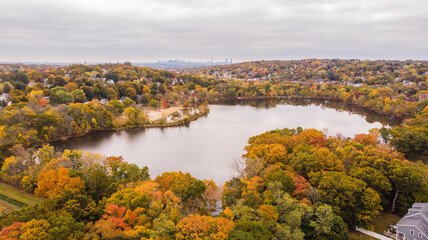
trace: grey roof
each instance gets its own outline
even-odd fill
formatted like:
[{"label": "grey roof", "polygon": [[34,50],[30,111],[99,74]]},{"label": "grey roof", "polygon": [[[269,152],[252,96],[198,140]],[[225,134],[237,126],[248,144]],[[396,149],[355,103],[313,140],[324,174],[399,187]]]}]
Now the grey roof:
[{"label": "grey roof", "polygon": [[424,221],[420,220],[419,221],[416,225],[418,228],[419,229],[428,237],[428,223],[427,225]]},{"label": "grey roof", "polygon": [[403,218],[396,224],[398,225],[415,226],[421,221],[420,219],[412,218]]},{"label": "grey roof", "polygon": [[428,203],[414,203],[407,213],[397,224],[397,226],[402,226],[400,227],[408,226],[412,226],[416,227],[421,231],[428,237]]},{"label": "grey roof", "polygon": [[428,225],[428,203],[415,203],[411,206],[413,207],[409,209],[407,214],[403,217],[406,218],[408,218],[413,216],[414,215],[419,213],[420,214],[424,217]]}]

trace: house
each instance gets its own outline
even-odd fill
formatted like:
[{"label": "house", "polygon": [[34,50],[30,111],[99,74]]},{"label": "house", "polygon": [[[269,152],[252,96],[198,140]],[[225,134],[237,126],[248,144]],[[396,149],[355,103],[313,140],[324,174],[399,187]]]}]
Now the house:
[{"label": "house", "polygon": [[408,212],[397,224],[397,231],[396,240],[428,240],[428,203],[414,203],[412,207],[408,211]]},{"label": "house", "polygon": [[108,99],[104,98],[103,97],[100,101],[100,104],[105,105],[108,103]]},{"label": "house", "polygon": [[10,94],[8,93],[2,93],[4,94],[0,94],[0,101],[4,101],[7,102],[10,98]]},{"label": "house", "polygon": [[415,83],[410,81],[404,80],[402,83],[403,85],[408,86],[414,85]]},{"label": "house", "polygon": [[124,97],[126,96],[122,97],[121,97],[119,101],[122,102],[129,97]]},{"label": "house", "polygon": [[408,96],[407,96],[405,100],[411,102],[415,102],[415,101],[412,97]]}]

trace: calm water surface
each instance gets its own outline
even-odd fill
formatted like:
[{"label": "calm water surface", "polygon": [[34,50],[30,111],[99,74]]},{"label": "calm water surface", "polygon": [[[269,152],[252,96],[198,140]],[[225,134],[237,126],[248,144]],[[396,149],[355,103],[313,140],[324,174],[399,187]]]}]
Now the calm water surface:
[{"label": "calm water surface", "polygon": [[382,123],[371,120],[369,124],[364,116],[356,114],[315,105],[300,106],[285,104],[278,104],[273,107],[256,107],[248,105],[210,105],[211,113],[193,122],[188,126],[161,129],[157,128],[98,133],[83,137],[54,144],[57,148],[79,149],[96,153],[101,153],[107,156],[121,156],[127,161],[141,166],[148,166],[152,178],[166,171],[179,171],[188,172],[193,176],[199,179],[213,179],[218,184],[222,184],[236,174],[230,166],[233,160],[240,157],[249,137],[277,128],[295,128],[299,126],[305,128],[328,129],[328,135],[334,135],[338,133],[351,137],[357,133],[367,133],[370,128],[382,127]]}]

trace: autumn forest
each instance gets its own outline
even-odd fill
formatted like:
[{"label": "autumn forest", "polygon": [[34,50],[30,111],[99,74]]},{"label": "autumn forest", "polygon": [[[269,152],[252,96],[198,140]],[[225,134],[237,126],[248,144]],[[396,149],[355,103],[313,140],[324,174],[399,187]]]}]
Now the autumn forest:
[{"label": "autumn forest", "polygon": [[[0,64],[0,207],[0,239],[229,239],[233,240],[306,239],[356,239],[349,235],[356,226],[372,230],[377,216],[386,213],[400,217],[416,202],[428,202],[428,61],[383,61],[328,59],[307,59],[284,61],[256,61],[225,65],[167,70],[136,66],[130,63],[52,65]],[[210,114],[210,104],[240,100],[299,100],[303,99],[336,102],[369,112],[397,123],[346,137],[340,134],[330,136],[322,129],[283,126],[249,138],[241,159],[233,161],[235,176],[221,185],[210,179],[198,179],[186,172],[176,171],[165,172],[157,176],[150,176],[148,167],[141,167],[120,156],[110,156],[74,149],[56,149],[53,143],[96,133],[131,129],[164,128],[182,126],[192,127],[192,122]]]}]

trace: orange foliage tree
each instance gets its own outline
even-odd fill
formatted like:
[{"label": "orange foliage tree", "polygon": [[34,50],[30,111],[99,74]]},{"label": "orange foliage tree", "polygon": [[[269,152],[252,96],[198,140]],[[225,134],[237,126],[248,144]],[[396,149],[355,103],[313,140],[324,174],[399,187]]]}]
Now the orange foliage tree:
[{"label": "orange foliage tree", "polygon": [[131,230],[131,227],[126,222],[125,214],[127,209],[124,207],[120,207],[114,204],[110,204],[105,211],[106,215],[103,215],[103,219],[96,222],[93,228],[94,232],[98,234],[103,238],[108,239],[112,239],[119,238],[123,237],[125,231]]},{"label": "orange foliage tree", "polygon": [[70,170],[67,168],[60,168],[58,171],[54,170],[49,170],[51,171],[41,173],[38,178],[37,187],[35,191],[36,195],[44,197],[53,198],[61,194],[66,189],[77,189],[79,190],[85,188],[84,181],[79,177],[70,177]]},{"label": "orange foliage tree", "polygon": [[227,239],[230,232],[234,229],[234,225],[233,221],[223,217],[217,217],[215,218],[207,216],[191,215],[183,219],[177,224],[176,229],[176,239],[180,240],[183,239],[195,239],[199,240],[206,239],[219,240],[223,240]]},{"label": "orange foliage tree", "polygon": [[375,134],[356,134],[353,140],[354,141],[360,144],[367,145],[375,145],[377,142],[377,135]]},{"label": "orange foliage tree", "polygon": [[15,222],[10,226],[3,228],[0,233],[0,239],[19,239],[20,231],[22,224],[21,222]]}]

